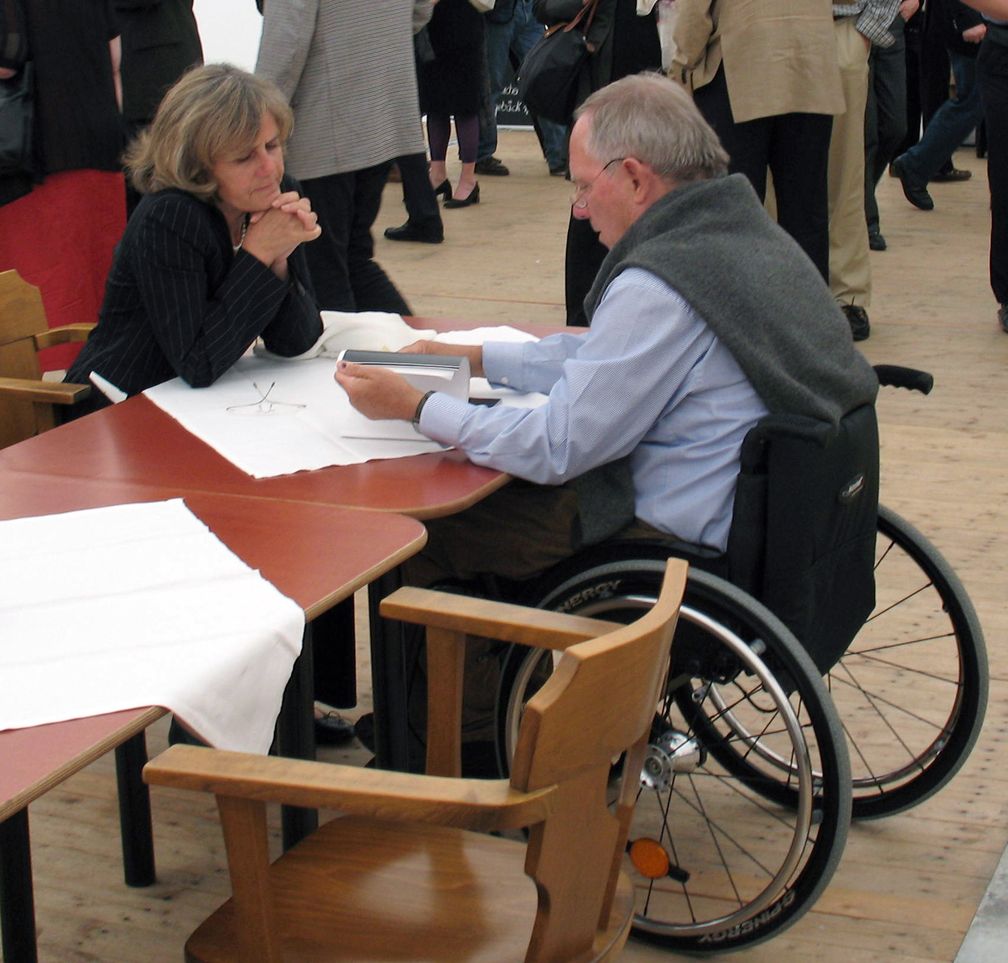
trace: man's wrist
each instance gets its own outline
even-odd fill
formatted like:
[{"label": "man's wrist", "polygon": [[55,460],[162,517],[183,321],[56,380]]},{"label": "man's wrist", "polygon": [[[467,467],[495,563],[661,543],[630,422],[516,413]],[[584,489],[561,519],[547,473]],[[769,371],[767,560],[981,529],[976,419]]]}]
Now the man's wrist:
[{"label": "man's wrist", "polygon": [[417,403],[411,420],[414,427],[419,428],[420,420],[423,409],[429,399],[435,392],[431,390],[423,394]]}]

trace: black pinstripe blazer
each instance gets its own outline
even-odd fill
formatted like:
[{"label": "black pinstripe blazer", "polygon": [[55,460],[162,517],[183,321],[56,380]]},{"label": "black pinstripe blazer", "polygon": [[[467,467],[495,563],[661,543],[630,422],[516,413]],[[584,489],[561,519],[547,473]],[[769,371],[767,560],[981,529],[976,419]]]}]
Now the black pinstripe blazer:
[{"label": "black pinstripe blazer", "polygon": [[[321,333],[321,322],[302,247],[298,247],[288,260],[290,280],[282,282],[267,266],[243,250],[234,253],[225,219],[216,207],[175,189],[146,195],[136,209],[115,252],[98,324],[67,374],[66,381],[86,383],[92,370],[131,396],[177,375],[196,388],[209,385],[233,365],[258,335],[272,352],[289,357],[308,349]],[[99,392],[85,410],[105,404]],[[297,189],[296,183],[286,178],[282,190]]]}]

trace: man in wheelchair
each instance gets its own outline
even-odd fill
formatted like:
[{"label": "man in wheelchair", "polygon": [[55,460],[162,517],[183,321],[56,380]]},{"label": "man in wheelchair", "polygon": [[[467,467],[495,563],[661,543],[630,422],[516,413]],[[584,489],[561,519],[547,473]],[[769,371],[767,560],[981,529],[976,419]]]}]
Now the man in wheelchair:
[{"label": "man in wheelchair", "polygon": [[512,474],[517,480],[466,511],[428,523],[429,541],[423,553],[406,566],[406,579],[420,585],[487,574],[527,579],[588,546],[609,538],[674,538],[723,553],[728,542],[743,438],[767,414],[795,416],[836,426],[845,413],[874,401],[878,385],[874,372],[852,345],[849,327],[817,271],[793,240],[769,218],[744,176],[726,176],[727,158],[714,133],[679,86],[657,74],[642,74],[623,79],[593,94],[579,110],[569,145],[575,216],[588,218],[610,251],[586,300],[587,333],[551,335],[534,344],[490,343],[478,347],[421,342],[404,350],[468,355],[474,375],[484,374],[491,382],[549,394],[548,402],[537,409],[473,406],[436,392],[423,395],[398,376],[372,367],[342,364],[335,375],[356,407],[371,418],[411,418],[423,434],[464,451],[472,461]]}]

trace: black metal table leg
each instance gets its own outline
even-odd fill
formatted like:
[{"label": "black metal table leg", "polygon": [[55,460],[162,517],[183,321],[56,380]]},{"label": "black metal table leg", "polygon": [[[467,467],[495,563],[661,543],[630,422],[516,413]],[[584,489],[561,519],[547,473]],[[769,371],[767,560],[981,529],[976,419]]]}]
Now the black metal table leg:
[{"label": "black metal table leg", "polygon": [[[290,679],[286,687],[276,730],[276,748],[279,755],[293,758],[315,759],[313,667],[312,623],[305,626],[302,651],[296,662]],[[282,833],[284,850],[288,849],[315,830],[318,825],[318,814],[316,810],[284,805],[282,809]]]},{"label": "black metal table leg", "polygon": [[139,887],[152,885],[156,880],[149,788],[142,780],[142,770],[148,759],[144,732],[140,732],[117,747],[115,753],[124,872],[125,883],[129,886]]},{"label": "black metal table leg", "polygon": [[372,668],[376,764],[379,768],[406,771],[423,771],[424,760],[411,758],[407,708],[408,692],[407,668],[408,664],[407,641],[404,624],[384,619],[379,615],[378,607],[381,600],[401,585],[400,569],[396,568],[370,584],[368,590]]},{"label": "black metal table leg", "polygon": [[4,963],[37,963],[37,952],[28,817],[28,810],[24,808],[0,822],[0,931]]}]

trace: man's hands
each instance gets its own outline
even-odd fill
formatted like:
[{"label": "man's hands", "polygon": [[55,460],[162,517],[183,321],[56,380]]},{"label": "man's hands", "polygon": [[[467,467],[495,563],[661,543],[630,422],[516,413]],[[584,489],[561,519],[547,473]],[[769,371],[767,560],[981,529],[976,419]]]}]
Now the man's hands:
[{"label": "man's hands", "polygon": [[301,196],[297,192],[291,191],[277,195],[269,209],[251,215],[243,247],[248,252],[268,266],[282,279],[286,279],[287,273],[286,259],[298,245],[315,239],[321,235],[317,215],[312,211],[309,199]]},{"label": "man's hands", "polygon": [[[377,366],[345,362],[339,362],[334,376],[336,381],[346,392],[353,407],[367,417],[378,420],[385,419],[411,420],[423,395],[421,391],[413,387],[402,376]],[[405,346],[400,353],[424,354],[463,357],[469,358],[471,375],[477,377],[483,376],[482,346],[454,345],[422,340]]]},{"label": "man's hands", "polygon": [[920,0],[902,0],[898,9],[900,15],[904,21],[908,21],[920,9]]},{"label": "man's hands", "polygon": [[346,392],[353,407],[369,418],[377,420],[386,419],[412,420],[423,393],[409,384],[402,376],[377,366],[356,364],[342,361],[338,363],[334,377],[336,381]]},{"label": "man's hands", "polygon": [[426,340],[422,340],[410,344],[400,349],[400,353],[424,354],[459,357],[466,357],[470,364],[470,373],[472,377],[484,377],[482,345],[468,345],[448,344]]}]

